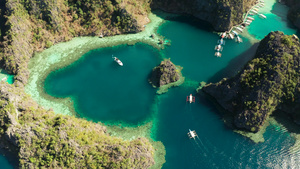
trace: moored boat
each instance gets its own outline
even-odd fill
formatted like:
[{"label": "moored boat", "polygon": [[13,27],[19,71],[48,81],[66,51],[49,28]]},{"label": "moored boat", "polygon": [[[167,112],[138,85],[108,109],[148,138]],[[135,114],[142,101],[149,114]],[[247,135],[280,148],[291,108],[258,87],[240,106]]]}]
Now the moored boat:
[{"label": "moored boat", "polygon": [[117,62],[120,66],[123,66],[123,64],[117,57],[113,57],[112,55],[112,57],[116,63]]},{"label": "moored boat", "polygon": [[219,41],[218,39],[218,43],[221,45],[225,45],[225,42],[223,38],[222,37]]},{"label": "moored boat", "polygon": [[215,56],[220,57],[221,57],[221,54],[218,50],[216,53],[215,51]]},{"label": "moored boat", "polygon": [[242,40],[239,36],[235,37],[238,39],[236,39],[238,43],[244,42]]},{"label": "moored boat", "polygon": [[216,45],[215,48],[216,51],[222,51],[223,49],[223,47],[219,44],[220,45]]},{"label": "moored boat", "polygon": [[259,14],[259,18],[260,16],[261,18],[266,19],[267,17],[265,15],[261,14]]}]

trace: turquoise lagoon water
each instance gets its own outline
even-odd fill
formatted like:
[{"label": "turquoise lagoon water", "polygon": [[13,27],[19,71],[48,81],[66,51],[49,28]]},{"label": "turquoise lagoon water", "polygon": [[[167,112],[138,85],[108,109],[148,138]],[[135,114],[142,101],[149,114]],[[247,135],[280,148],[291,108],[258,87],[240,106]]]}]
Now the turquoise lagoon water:
[{"label": "turquoise lagoon water", "polygon": [[[82,117],[106,123],[122,123],[121,125],[135,125],[150,121],[155,121],[151,135],[154,140],[162,141],[166,149],[166,162],[163,167],[164,169],[233,168],[299,168],[299,149],[293,153],[289,152],[290,147],[294,145],[295,139],[285,130],[278,130],[278,126],[269,125],[264,135],[265,142],[256,144],[244,137],[235,133],[224,125],[219,112],[212,103],[202,95],[197,95],[195,104],[186,104],[185,97],[191,93],[195,94],[200,81],[208,82],[215,82],[224,77],[229,77],[233,75],[254,55],[257,45],[251,43],[243,37],[244,43],[238,44],[233,41],[227,40],[221,58],[214,57],[214,48],[219,37],[210,30],[206,23],[195,24],[191,18],[179,17],[163,24],[158,31],[162,35],[171,41],[171,45],[160,51],[155,50],[148,46],[141,44],[130,46],[124,45],[90,51],[77,61],[69,66],[51,73],[45,81],[45,91],[52,96],[61,98],[70,97],[74,100],[76,112]],[[155,95],[156,90],[148,84],[147,79],[152,68],[158,64],[163,58],[170,58],[174,63],[183,67],[182,73],[187,79],[182,86],[170,89],[168,93],[161,95]],[[286,20],[278,20],[268,16],[269,24],[280,22],[277,26],[287,33],[296,32],[293,28],[285,27]],[[187,137],[188,128],[196,131],[200,138],[192,140]],[[251,29],[251,34],[259,39],[269,33]],[[112,54],[120,58],[125,63],[123,67],[118,66],[111,58]],[[260,21],[256,19],[251,26]],[[158,112],[152,112],[154,106]]]},{"label": "turquoise lagoon water", "polygon": [[[80,59],[68,67],[50,74],[45,82],[45,91],[51,95],[57,97],[72,97],[75,103],[78,114],[92,120],[105,122],[120,121],[135,125],[149,118],[150,114],[151,104],[154,98],[156,90],[148,83],[148,76],[153,68],[160,63],[160,56],[158,52],[148,46],[141,44],[131,46],[126,45],[109,48],[99,49],[88,52]],[[112,55],[116,56],[125,64],[121,68],[116,62],[112,62]]]},{"label": "turquoise lagoon water", "polygon": [[267,18],[268,19],[263,19],[261,18],[257,15],[254,16],[255,21],[252,22],[250,27],[249,28],[249,33],[253,35],[255,38],[260,40],[264,38],[265,35],[272,31],[281,31],[288,35],[296,34],[299,35],[299,31],[298,34],[296,29],[290,29],[293,28],[292,24],[287,20],[288,7],[279,3],[275,3],[273,4],[269,4],[273,6],[272,7],[266,14],[264,14]]},{"label": "turquoise lagoon water", "polygon": [[5,169],[13,169],[13,166],[10,164],[9,163],[5,156],[1,155],[0,156],[0,166],[1,164],[0,168]]}]

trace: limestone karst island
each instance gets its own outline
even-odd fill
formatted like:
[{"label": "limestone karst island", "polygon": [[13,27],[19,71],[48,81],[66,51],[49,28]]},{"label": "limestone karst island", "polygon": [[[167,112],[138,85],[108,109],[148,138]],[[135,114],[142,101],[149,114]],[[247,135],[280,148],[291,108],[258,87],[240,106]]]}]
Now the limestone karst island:
[{"label": "limestone karst island", "polygon": [[300,168],[300,0],[119,0],[0,0],[0,169],[24,168],[33,169],[37,168],[140,169],[193,169]]}]

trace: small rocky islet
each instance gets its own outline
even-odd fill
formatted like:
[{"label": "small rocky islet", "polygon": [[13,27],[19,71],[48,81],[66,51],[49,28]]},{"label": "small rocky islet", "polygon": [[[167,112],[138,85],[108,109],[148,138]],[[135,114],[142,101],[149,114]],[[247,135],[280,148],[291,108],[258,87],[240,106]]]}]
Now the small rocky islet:
[{"label": "small rocky islet", "polygon": [[181,75],[180,74],[178,68],[169,60],[164,60],[156,67],[152,70],[151,77],[149,78],[149,82],[155,87],[160,87],[167,84],[175,82],[179,80]]}]

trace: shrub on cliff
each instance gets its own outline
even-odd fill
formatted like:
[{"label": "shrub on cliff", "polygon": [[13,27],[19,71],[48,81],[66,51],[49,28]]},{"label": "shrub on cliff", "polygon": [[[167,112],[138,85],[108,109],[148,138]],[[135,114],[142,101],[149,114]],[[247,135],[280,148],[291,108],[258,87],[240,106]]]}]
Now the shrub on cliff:
[{"label": "shrub on cliff", "polygon": [[56,115],[51,111],[45,111],[32,101],[30,97],[24,94],[22,90],[6,83],[2,81],[0,92],[1,97],[0,104],[0,124],[1,128],[0,133],[1,138],[5,137],[6,141],[10,142],[13,146],[18,148],[19,168],[97,168],[148,168],[154,164],[154,149],[147,139],[143,138],[138,138],[131,141],[126,141],[119,138],[110,136],[106,133],[106,129],[99,124],[69,116]]},{"label": "shrub on cliff", "polygon": [[219,104],[226,110],[232,113],[234,117],[234,124],[239,128],[254,132],[257,132],[271,113],[275,110],[281,108],[284,104],[293,102],[299,98],[300,70],[299,66],[300,54],[299,56],[300,46],[299,41],[292,36],[285,35],[280,32],[272,32],[261,41],[256,53],[255,58],[248,62],[240,73],[231,79],[224,79],[216,84],[210,84],[202,88],[204,92],[214,97]]}]

